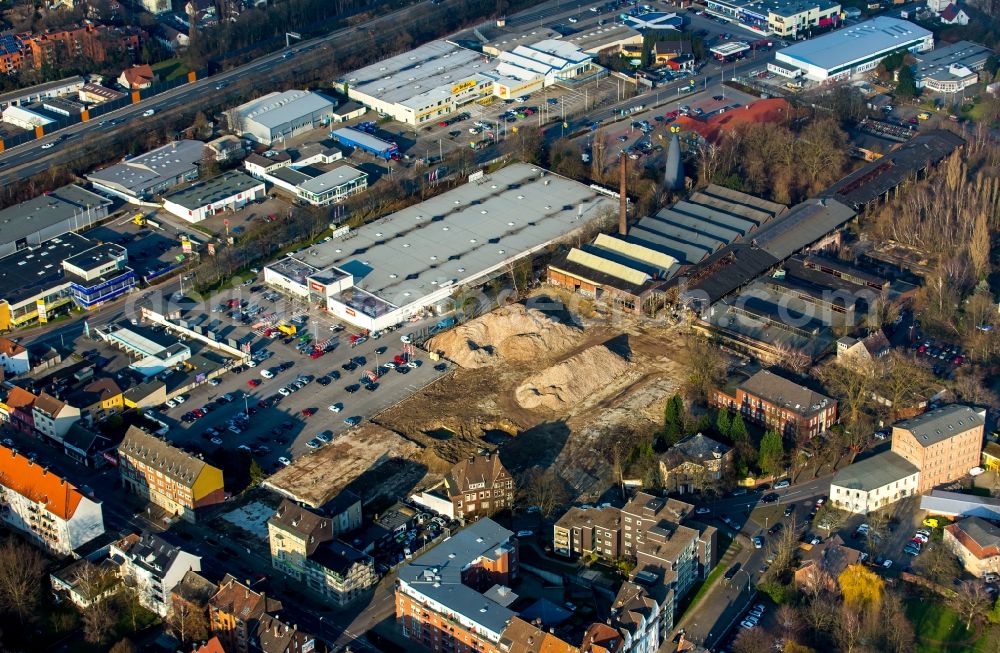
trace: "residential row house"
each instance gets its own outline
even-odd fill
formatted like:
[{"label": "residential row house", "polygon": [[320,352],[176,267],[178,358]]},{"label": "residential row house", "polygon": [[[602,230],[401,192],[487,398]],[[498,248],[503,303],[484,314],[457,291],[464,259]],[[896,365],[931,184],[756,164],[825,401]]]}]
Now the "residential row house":
[{"label": "residential row house", "polygon": [[453,511],[456,519],[471,521],[486,516],[490,516],[513,505],[515,488],[513,479],[500,460],[499,455],[488,453],[468,457],[455,465],[444,479],[444,485],[449,498],[453,505]]},{"label": "residential row house", "polygon": [[22,532],[30,539],[53,554],[72,555],[75,550],[103,534],[104,528],[102,507],[66,480],[12,449],[0,445],[0,516],[7,525]]},{"label": "residential row house", "polygon": [[73,425],[81,419],[81,410],[43,391],[33,403],[33,423],[35,431],[47,437],[61,445],[65,436]]},{"label": "residential row house", "polygon": [[226,495],[224,487],[222,470],[132,425],[118,448],[119,473],[126,489],[163,508],[169,513],[191,521],[195,520],[197,510],[225,501]]},{"label": "residential row house", "polygon": [[303,582],[312,591],[338,606],[344,606],[360,596],[378,580],[371,557],[335,539],[334,520],[322,513],[313,512],[285,498],[268,521],[268,529],[272,566],[288,576]]},{"label": "residential row house", "polygon": [[141,604],[161,617],[166,617],[171,607],[172,591],[184,578],[189,571],[201,571],[201,558],[167,542],[158,535],[150,533],[128,535],[112,543],[109,548],[109,558],[118,569],[118,574],[128,586],[134,588]]},{"label": "residential row house", "polygon": [[34,434],[34,423],[33,406],[38,397],[31,392],[17,386],[5,383],[0,385],[0,418],[19,432],[27,434]]},{"label": "residential row house", "polygon": [[731,389],[717,389],[712,393],[711,402],[715,407],[740,413],[745,420],[776,431],[789,439],[810,438],[825,432],[837,421],[838,406],[836,401],[768,370],[762,370]]},{"label": "residential row house", "polygon": [[228,653],[249,653],[259,624],[265,614],[274,614],[282,609],[281,601],[268,597],[265,592],[254,590],[248,585],[227,574],[220,584],[218,590],[208,603],[209,627],[213,635],[219,638],[223,648]]}]

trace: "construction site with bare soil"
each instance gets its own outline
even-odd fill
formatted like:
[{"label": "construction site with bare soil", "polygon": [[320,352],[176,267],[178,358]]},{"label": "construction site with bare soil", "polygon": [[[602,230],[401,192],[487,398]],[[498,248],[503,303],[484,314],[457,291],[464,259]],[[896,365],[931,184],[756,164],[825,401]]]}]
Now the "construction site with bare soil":
[{"label": "construction site with bare soil", "polygon": [[485,449],[499,452],[506,466],[515,474],[535,466],[552,467],[582,499],[598,497],[609,485],[608,444],[625,430],[649,432],[661,427],[666,399],[677,390],[684,373],[674,359],[681,340],[671,327],[640,322],[627,316],[613,325],[607,318],[585,318],[560,310],[544,312],[518,303],[504,306],[427,340],[425,348],[457,364],[455,370],[371,420],[376,424],[417,444],[416,461],[427,473],[419,487],[434,485],[457,460]]}]

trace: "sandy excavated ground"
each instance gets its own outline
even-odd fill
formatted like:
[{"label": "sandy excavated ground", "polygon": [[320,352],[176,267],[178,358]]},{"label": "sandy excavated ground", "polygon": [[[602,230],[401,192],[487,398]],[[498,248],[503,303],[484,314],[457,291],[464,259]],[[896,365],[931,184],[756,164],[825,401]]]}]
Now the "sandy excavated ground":
[{"label": "sandy excavated ground", "polygon": [[317,509],[332,499],[344,488],[352,489],[367,502],[382,494],[394,498],[405,493],[424,476],[426,469],[419,462],[421,454],[419,445],[388,429],[369,423],[364,423],[337,437],[334,442],[296,460],[267,479],[263,486]]},{"label": "sandy excavated ground", "polygon": [[439,352],[459,365],[454,372],[378,416],[373,421],[422,445],[418,460],[429,472],[420,486],[432,485],[456,461],[482,448],[499,449],[503,462],[516,473],[535,465],[555,466],[564,479],[583,496],[602,491],[609,477],[607,456],[599,453],[622,429],[651,430],[661,426],[665,400],[676,390],[681,378],[680,367],[668,355],[679,338],[667,328],[644,326],[633,320],[615,325],[596,320],[580,320],[582,327],[561,323],[549,315],[514,304],[485,315],[427,342],[427,349]]}]

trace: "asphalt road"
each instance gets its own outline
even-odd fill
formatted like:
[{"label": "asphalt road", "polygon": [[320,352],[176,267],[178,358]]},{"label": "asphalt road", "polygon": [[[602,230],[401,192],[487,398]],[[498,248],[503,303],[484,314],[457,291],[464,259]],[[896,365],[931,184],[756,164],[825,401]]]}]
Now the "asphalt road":
[{"label": "asphalt road", "polygon": [[730,582],[721,576],[696,607],[676,623],[675,633],[682,627],[688,639],[701,643],[711,649],[719,643],[746,612],[748,605],[762,601],[753,588],[759,579],[770,551],[766,534],[764,546],[760,549],[755,548],[750,538],[763,532],[778,519],[787,525],[791,520],[783,517],[783,510],[790,503],[796,505],[797,531],[804,532],[808,529],[802,518],[806,513],[805,504],[813,504],[816,499],[827,494],[832,475],[827,475],[776,491],[780,498],[776,503],[761,505],[760,500],[765,493],[754,493],[739,497],[728,497],[703,505],[713,510],[708,522],[732,534],[732,529],[721,521],[721,515],[727,515],[741,524],[740,532],[734,534],[743,548],[738,555],[726,563],[728,568],[739,562],[741,568]]},{"label": "asphalt road", "polygon": [[[91,138],[116,133],[135,133],[145,119],[142,113],[151,109],[160,114],[181,107],[188,108],[222,100],[229,96],[235,100],[239,81],[256,80],[260,91],[278,88],[281,71],[302,65],[302,56],[320,49],[331,49],[334,43],[349,45],[360,41],[363,33],[365,41],[370,40],[369,30],[379,39],[379,26],[397,24],[412,8],[407,7],[361,25],[341,29],[324,36],[293,44],[289,48],[263,56],[243,65],[167,91],[153,97],[106,114],[92,121],[71,126],[40,139],[14,147],[0,154],[0,184],[14,183],[74,159],[79,154],[69,151],[69,147],[84,144]],[[442,13],[449,10],[450,0],[445,0],[435,8]],[[56,144],[47,150],[42,147],[49,143]]]}]

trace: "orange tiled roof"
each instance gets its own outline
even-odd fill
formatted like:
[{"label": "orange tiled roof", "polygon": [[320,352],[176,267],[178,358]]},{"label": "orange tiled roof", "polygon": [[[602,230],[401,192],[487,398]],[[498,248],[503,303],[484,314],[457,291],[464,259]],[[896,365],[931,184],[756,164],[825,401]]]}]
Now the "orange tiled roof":
[{"label": "orange tiled roof", "polygon": [[770,98],[758,100],[746,106],[729,110],[724,113],[715,115],[705,120],[700,120],[685,116],[679,116],[674,122],[678,124],[682,131],[695,131],[709,142],[718,142],[724,132],[731,131],[744,124],[774,122],[779,122],[790,116],[791,106],[786,100],[779,98]]},{"label": "orange tiled roof", "polygon": [[218,637],[213,637],[201,646],[193,650],[193,653],[226,653]]},{"label": "orange tiled roof", "polygon": [[5,354],[10,357],[15,356],[27,350],[24,347],[7,338],[0,337],[0,353]]},{"label": "orange tiled roof", "polygon": [[14,386],[10,391],[7,397],[6,405],[12,409],[23,409],[28,410],[33,406],[38,397],[32,393],[18,386]]},{"label": "orange tiled roof", "polygon": [[44,504],[48,512],[64,520],[71,519],[84,496],[74,486],[55,474],[6,447],[0,446],[0,478],[6,487],[36,502]]},{"label": "orange tiled roof", "polygon": [[65,407],[65,403],[58,399],[44,392],[42,392],[38,397],[34,404],[34,408],[47,415],[54,417]]}]

